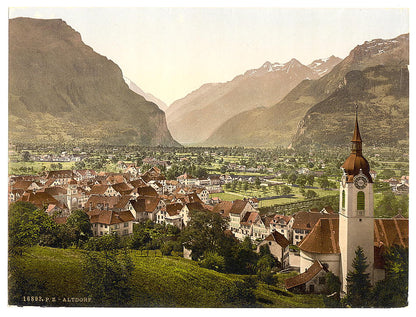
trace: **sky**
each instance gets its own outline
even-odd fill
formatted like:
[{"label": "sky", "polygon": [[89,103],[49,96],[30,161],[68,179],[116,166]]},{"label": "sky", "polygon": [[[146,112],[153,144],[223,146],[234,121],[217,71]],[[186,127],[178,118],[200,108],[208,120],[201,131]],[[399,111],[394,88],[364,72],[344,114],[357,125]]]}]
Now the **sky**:
[{"label": "sky", "polygon": [[43,19],[60,18],[81,34],[83,42],[91,47],[98,53],[112,60],[122,69],[123,75],[131,80],[146,92],[150,93],[169,105],[206,83],[228,81],[250,69],[259,68],[265,61],[285,63],[294,57],[304,64],[309,64],[315,59],[328,57],[334,55],[344,59],[355,46],[376,38],[390,39],[409,31],[409,9],[399,9],[371,8],[367,9],[315,8],[237,7],[61,7],[13,7],[9,8],[9,18],[24,16]]}]

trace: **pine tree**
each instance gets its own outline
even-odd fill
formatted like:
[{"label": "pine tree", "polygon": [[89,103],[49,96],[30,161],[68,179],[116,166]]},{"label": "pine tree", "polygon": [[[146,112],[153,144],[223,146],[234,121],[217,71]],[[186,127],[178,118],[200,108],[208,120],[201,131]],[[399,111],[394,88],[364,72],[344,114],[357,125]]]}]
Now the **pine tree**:
[{"label": "pine tree", "polygon": [[352,264],[352,270],[348,272],[347,277],[347,296],[345,300],[347,304],[353,307],[364,307],[368,306],[368,302],[370,295],[371,290],[371,286],[369,277],[369,273],[365,273],[368,266],[367,262],[367,258],[365,257],[363,249],[359,246],[355,252],[355,257]]}]

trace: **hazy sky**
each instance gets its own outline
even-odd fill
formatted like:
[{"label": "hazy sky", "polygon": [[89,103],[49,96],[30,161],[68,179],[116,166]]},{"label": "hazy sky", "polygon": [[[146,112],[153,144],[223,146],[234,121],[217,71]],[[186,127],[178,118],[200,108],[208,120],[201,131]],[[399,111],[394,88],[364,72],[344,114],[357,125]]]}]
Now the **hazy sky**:
[{"label": "hazy sky", "polygon": [[376,38],[388,39],[409,32],[408,9],[309,9],[255,8],[145,8],[64,8],[9,8],[9,17],[61,18],[82,35],[83,41],[98,53],[104,55],[119,65],[125,75],[145,91],[151,93],[168,104],[183,97],[203,84],[210,82],[226,82],[249,69],[258,68],[266,61],[283,63],[295,58],[304,64],[310,64],[314,59],[328,57],[334,55],[343,58],[357,45]]}]

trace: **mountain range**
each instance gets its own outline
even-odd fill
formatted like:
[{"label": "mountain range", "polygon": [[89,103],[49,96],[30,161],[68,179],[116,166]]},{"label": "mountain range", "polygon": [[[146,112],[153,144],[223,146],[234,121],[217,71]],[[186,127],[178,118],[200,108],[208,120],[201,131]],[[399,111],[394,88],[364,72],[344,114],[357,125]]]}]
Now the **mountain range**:
[{"label": "mountain range", "polygon": [[73,142],[117,144],[162,145],[174,146],[179,144],[172,138],[166,124],[165,114],[153,103],[129,89],[123,78],[122,71],[114,62],[99,54],[82,42],[81,35],[60,19],[43,19],[18,18],[9,20],[9,142],[31,142],[36,143]]},{"label": "mountain range", "polygon": [[[248,146],[297,146],[311,144],[326,144],[333,145],[348,144],[349,130],[342,127],[353,121],[353,104],[358,103],[363,112],[362,125],[373,132],[367,142],[390,145],[408,140],[408,119],[409,115],[408,92],[409,35],[405,34],[389,40],[378,39],[366,42],[355,47],[348,56],[319,79],[302,81],[281,100],[269,108],[255,109],[241,113],[231,118],[221,125],[203,144],[207,145]],[[359,78],[361,86],[354,85],[351,78]],[[376,133],[379,129],[384,129],[384,133]],[[386,133],[391,133],[392,137],[385,137]]]},{"label": "mountain range", "polygon": [[154,94],[144,92],[143,90],[127,77],[123,77],[125,81],[129,88],[129,89],[145,98],[147,101],[152,102],[158,106],[162,111],[166,112],[166,111],[168,107],[163,101],[153,95]]},{"label": "mountain range", "polygon": [[302,81],[306,79],[317,79],[335,66],[342,59],[332,56],[326,59],[314,61],[310,66],[303,65],[297,59],[292,59],[286,63],[276,63],[266,62],[259,68],[249,70],[226,83],[212,83],[206,84],[181,99],[174,102],[166,111],[168,127],[175,139],[182,143],[196,143],[203,142],[229,119],[245,111],[261,108],[267,108],[279,101]]},{"label": "mountain range", "polygon": [[225,83],[207,83],[166,108],[164,103],[123,76],[121,69],[113,62],[83,43],[81,35],[60,19],[45,20],[26,18],[9,19],[9,142],[58,143],[65,142],[178,146],[177,142],[213,146],[273,146],[346,145],[351,134],[355,105],[359,105],[360,119],[364,141],[374,145],[394,145],[408,142],[409,132],[409,34],[404,34],[392,39],[375,39],[356,46],[344,60],[333,56],[304,65],[295,59],[282,63],[266,62],[258,68],[249,70]]}]

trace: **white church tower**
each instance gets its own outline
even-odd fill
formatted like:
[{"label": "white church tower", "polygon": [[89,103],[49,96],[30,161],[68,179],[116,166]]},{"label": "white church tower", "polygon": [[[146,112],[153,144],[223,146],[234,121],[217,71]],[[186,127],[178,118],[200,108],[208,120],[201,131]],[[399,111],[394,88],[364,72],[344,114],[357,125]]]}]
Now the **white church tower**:
[{"label": "white church tower", "polygon": [[341,255],[341,265],[340,269],[341,287],[341,292],[347,293],[347,282],[346,280],[348,272],[352,270],[352,263],[355,256],[355,252],[358,246],[362,248],[367,259],[368,268],[367,269],[370,274],[370,280],[373,284],[374,250],[374,217],[373,194],[373,181],[370,172],[370,167],[367,161],[362,155],[362,141],[358,124],[357,114],[356,112],[355,125],[352,141],[351,153],[342,166],[344,172],[340,185],[339,227],[339,244]]}]

